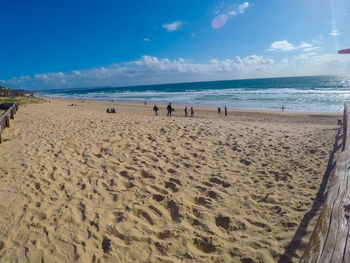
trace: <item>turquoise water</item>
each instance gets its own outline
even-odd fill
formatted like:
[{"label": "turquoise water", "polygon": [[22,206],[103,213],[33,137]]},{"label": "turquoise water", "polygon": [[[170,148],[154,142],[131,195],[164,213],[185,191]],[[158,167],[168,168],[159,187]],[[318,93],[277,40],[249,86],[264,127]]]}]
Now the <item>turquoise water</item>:
[{"label": "turquoise water", "polygon": [[350,101],[350,77],[326,76],[311,76],[309,77],[275,78],[219,81],[185,83],[140,86],[126,87],[102,87],[88,88],[66,89],[43,91],[37,94],[38,96],[47,97],[104,100],[113,100],[119,102],[137,102],[142,103],[146,100],[148,104],[166,104],[170,102],[174,105],[200,106],[211,107],[226,106],[229,108],[246,109],[269,110],[280,110],[284,104],[286,111],[319,112],[339,112],[343,110],[343,105],[345,101]]}]

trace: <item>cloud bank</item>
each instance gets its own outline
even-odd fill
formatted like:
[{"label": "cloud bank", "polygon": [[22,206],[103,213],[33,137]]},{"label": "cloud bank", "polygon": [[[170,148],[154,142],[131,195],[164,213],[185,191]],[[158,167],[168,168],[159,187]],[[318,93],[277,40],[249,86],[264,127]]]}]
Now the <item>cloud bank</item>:
[{"label": "cloud bank", "polygon": [[[332,74],[350,74],[350,56],[345,56],[334,54],[325,54],[321,55],[311,52],[304,52],[293,57],[283,58],[278,62],[271,58],[257,55],[252,55],[245,57],[240,57],[228,58],[220,60],[215,58],[211,59],[205,63],[197,63],[190,59],[179,58],[172,60],[166,58],[160,59],[156,57],[146,55],[137,60],[91,69],[76,70],[65,72],[39,73],[32,76],[24,76],[16,77],[6,80],[0,80],[0,84],[16,89],[23,89],[36,90],[66,88],[83,87],[110,86],[119,86],[153,84],[168,83],[191,81],[202,81],[226,79],[269,77]],[[303,43],[297,47],[303,49],[314,47],[306,43]]]},{"label": "cloud bank", "polygon": [[66,88],[76,87],[107,86],[133,85],[172,82],[184,81],[207,80],[223,77],[233,77],[238,73],[245,70],[258,71],[275,62],[272,59],[261,56],[254,55],[242,58],[238,56],[232,59],[219,60],[214,58],[206,63],[196,63],[189,59],[180,58],[172,60],[167,58],[161,59],[154,57],[145,55],[138,60],[102,67],[86,70],[75,70],[68,72],[39,73],[32,76],[26,76],[16,77],[6,80],[0,80],[1,83],[11,88],[23,88],[36,90],[41,89]]}]

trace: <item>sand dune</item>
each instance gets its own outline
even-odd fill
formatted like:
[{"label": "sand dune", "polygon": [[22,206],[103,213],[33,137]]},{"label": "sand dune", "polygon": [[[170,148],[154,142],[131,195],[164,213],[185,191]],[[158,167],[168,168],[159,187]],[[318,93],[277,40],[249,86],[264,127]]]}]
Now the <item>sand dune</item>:
[{"label": "sand dune", "polygon": [[[67,106],[71,101],[55,99],[50,103],[29,105],[21,108],[11,126],[3,133],[4,142],[0,147],[0,262],[276,262],[284,253],[303,217],[311,208],[325,171],[337,131],[336,116],[236,111],[226,118],[208,110],[196,110],[196,118],[184,118],[182,109],[176,108],[175,117],[165,118],[165,109],[161,106],[159,118],[152,116],[152,106],[114,104],[118,114],[108,114],[104,111],[112,103],[98,102],[78,102],[76,107]],[[292,261],[298,261],[316,221],[316,216],[307,228],[307,233],[302,239],[302,244],[293,256]]]}]

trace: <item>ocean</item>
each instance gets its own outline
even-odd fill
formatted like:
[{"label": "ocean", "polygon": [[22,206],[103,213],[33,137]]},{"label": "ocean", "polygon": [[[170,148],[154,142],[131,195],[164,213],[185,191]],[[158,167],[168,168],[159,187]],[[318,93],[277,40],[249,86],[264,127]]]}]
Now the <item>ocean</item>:
[{"label": "ocean", "polygon": [[344,102],[350,101],[350,77],[328,76],[308,76],[306,77],[293,77],[216,81],[151,85],[123,87],[99,87],[89,88],[61,89],[41,91],[35,95],[42,97],[70,98],[79,99],[103,100],[107,101],[142,103],[146,102],[149,104],[167,104],[171,101],[174,106],[182,106],[207,107],[214,108],[227,106],[230,109],[245,109],[279,111],[283,105],[286,111],[309,112],[341,112],[343,109]]}]

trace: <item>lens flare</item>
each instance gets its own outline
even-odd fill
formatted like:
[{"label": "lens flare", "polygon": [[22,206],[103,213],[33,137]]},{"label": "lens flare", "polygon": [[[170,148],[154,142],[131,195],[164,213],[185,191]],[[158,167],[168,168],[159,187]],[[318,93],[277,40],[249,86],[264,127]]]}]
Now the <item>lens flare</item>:
[{"label": "lens flare", "polygon": [[222,27],[226,24],[227,20],[227,16],[222,14],[217,16],[212,20],[211,24],[212,28],[217,29],[221,28]]}]

